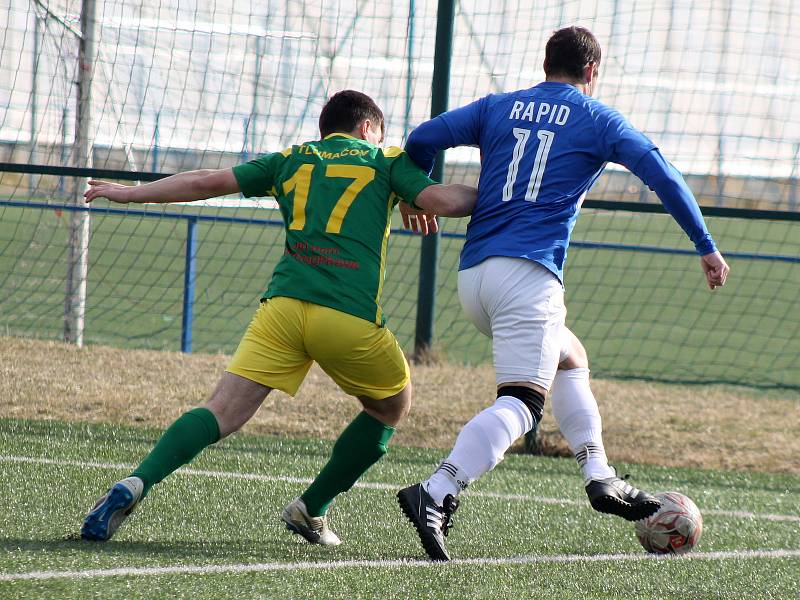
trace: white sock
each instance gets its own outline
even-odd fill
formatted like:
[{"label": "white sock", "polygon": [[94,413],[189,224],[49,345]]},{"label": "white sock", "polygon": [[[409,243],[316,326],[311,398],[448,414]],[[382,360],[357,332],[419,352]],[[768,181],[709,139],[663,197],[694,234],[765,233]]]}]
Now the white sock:
[{"label": "white sock", "polygon": [[517,398],[510,396],[500,396],[495,403],[471,419],[462,429],[449,456],[424,484],[424,488],[436,503],[441,506],[446,495],[451,494],[455,497],[470,483],[494,468],[503,458],[505,453],[515,440],[523,435],[533,427],[533,418],[528,408]]},{"label": "white sock", "polygon": [[602,479],[616,475],[614,470],[609,466],[602,439],[602,422],[597,403],[589,384],[589,368],[584,368],[557,371],[551,389],[551,403],[553,414],[581,469],[585,479]]}]

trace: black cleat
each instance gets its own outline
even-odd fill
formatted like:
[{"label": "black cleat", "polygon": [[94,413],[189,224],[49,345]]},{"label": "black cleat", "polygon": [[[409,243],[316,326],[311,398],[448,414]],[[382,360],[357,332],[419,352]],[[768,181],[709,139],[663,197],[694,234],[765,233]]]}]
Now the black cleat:
[{"label": "black cleat", "polygon": [[629,521],[637,521],[648,517],[657,512],[661,506],[660,501],[652,494],[639,490],[627,483],[628,474],[621,478],[615,476],[599,480],[590,480],[585,487],[592,508],[599,512],[613,514]]},{"label": "black cleat", "polygon": [[457,499],[450,494],[444,497],[443,507],[436,504],[420,483],[400,490],[397,494],[398,501],[404,513],[416,528],[423,546],[430,559],[437,561],[448,561],[450,558],[444,543],[444,536],[448,535],[449,530],[452,526],[452,516],[458,507],[459,503]]}]

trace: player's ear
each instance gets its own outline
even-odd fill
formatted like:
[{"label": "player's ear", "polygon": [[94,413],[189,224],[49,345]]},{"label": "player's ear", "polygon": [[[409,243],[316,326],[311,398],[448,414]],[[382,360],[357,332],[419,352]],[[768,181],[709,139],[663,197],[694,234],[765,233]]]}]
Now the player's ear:
[{"label": "player's ear", "polygon": [[594,75],[594,63],[589,62],[584,68],[583,71],[583,75],[584,83],[589,84],[593,83]]},{"label": "player's ear", "polygon": [[364,140],[368,140],[368,133],[370,129],[371,125],[370,119],[364,119],[357,127],[359,133],[359,137]]}]

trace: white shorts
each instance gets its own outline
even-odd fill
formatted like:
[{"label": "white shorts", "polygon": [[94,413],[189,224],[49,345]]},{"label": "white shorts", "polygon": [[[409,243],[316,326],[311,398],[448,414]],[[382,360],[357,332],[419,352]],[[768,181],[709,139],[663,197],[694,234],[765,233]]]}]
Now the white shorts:
[{"label": "white shorts", "polygon": [[521,258],[491,257],[473,267],[459,272],[458,283],[460,301],[468,317],[481,332],[493,338],[493,357],[497,384],[521,381],[531,382],[549,391],[559,363],[569,352],[567,331],[564,325],[566,313],[563,288],[556,276],[537,262]]}]

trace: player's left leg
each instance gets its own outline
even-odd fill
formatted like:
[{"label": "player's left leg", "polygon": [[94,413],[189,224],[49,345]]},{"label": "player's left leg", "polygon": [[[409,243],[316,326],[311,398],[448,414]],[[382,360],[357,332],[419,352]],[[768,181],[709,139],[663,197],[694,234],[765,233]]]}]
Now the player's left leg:
[{"label": "player's left leg", "polygon": [[629,520],[637,520],[649,516],[658,510],[660,503],[653,495],[633,487],[622,478],[617,477],[615,469],[608,464],[602,436],[602,422],[597,403],[590,387],[588,361],[585,349],[577,337],[566,326],[558,371],[551,386],[551,399],[553,414],[584,475],[586,491],[592,506],[597,511],[616,515]]},{"label": "player's left leg", "polygon": [[326,307],[318,306],[309,312],[306,346],[309,353],[344,391],[358,398],[364,410],[345,428],[334,444],[330,458],[309,487],[283,511],[283,519],[291,529],[313,543],[338,544],[339,540],[327,526],[327,511],[336,497],[347,490],[376,462],[386,454],[389,441],[397,426],[408,413],[411,401],[411,388],[408,365],[402,352],[393,335],[389,330],[353,316]]},{"label": "player's left leg", "polygon": [[[410,382],[400,393],[379,401],[365,397],[359,398],[365,408],[341,433],[334,444],[329,460],[306,490],[283,510],[282,518],[290,530],[301,535],[310,542],[326,545],[338,545],[341,541],[329,527],[327,514],[330,506],[338,495],[349,490],[368,469],[385,455],[388,450],[388,444],[400,419],[398,415],[407,413],[407,408],[410,404],[411,388]],[[385,405],[375,410],[376,405]]]}]

